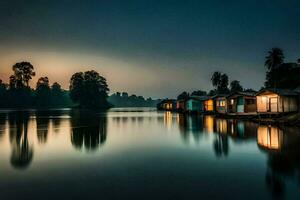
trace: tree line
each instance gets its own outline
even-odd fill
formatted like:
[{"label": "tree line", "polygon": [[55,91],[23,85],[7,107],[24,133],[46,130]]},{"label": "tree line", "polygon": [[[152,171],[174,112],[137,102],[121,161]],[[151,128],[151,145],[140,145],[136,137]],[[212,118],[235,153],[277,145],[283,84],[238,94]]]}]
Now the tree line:
[{"label": "tree line", "polygon": [[[300,87],[300,59],[297,60],[297,62],[287,62],[289,63],[284,62],[285,57],[282,49],[277,47],[271,49],[267,54],[264,65],[266,68],[266,78],[264,85],[261,89],[266,88],[289,89],[295,89]],[[232,80],[229,84],[229,76],[225,73],[220,72],[216,70],[212,75],[211,80],[212,86],[215,88],[208,92],[200,90],[192,92],[191,94],[185,91],[178,95],[177,99],[184,99],[194,95],[199,96],[207,95],[212,96],[218,94],[228,94],[234,92],[242,91],[249,92],[256,92],[252,89],[245,89],[238,80]]]},{"label": "tree line", "polygon": [[31,88],[29,82],[36,74],[33,65],[29,62],[20,62],[12,65],[12,74],[9,78],[9,83],[7,84],[0,80],[0,107],[5,108],[51,108],[72,107],[89,108],[87,107],[98,108],[108,108],[112,105],[107,100],[109,89],[105,78],[99,75],[99,73],[95,71],[78,72],[72,75],[70,80],[69,91],[63,89],[59,83],[55,82],[51,85],[48,77],[40,77],[37,82],[35,88]]},{"label": "tree line", "polygon": [[154,100],[150,97],[146,99],[142,96],[138,96],[134,94],[130,95],[129,96],[127,92],[117,92],[108,97],[108,101],[117,107],[154,107],[160,102],[159,98],[158,100]]},{"label": "tree line", "polygon": [[68,107],[91,108],[106,109],[113,106],[120,107],[155,107],[159,100],[154,100],[150,98],[145,99],[143,96],[131,95],[130,96],[125,92],[121,93],[119,92],[115,93],[110,96],[108,95],[109,89],[106,79],[97,72],[93,70],[84,72],[75,72],[70,79],[69,90],[64,90],[59,83],[55,82],[51,85],[49,78],[45,76],[38,79],[35,88],[30,88],[30,81],[36,74],[33,65],[29,62],[20,62],[12,65],[12,74],[9,78],[9,83],[4,83],[0,78],[0,108],[57,108]]}]

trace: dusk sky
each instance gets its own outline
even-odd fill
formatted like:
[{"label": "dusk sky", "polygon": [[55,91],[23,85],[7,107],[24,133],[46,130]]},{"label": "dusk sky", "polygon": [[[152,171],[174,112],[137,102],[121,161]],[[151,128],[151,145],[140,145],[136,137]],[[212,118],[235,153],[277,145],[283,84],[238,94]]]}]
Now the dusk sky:
[{"label": "dusk sky", "polygon": [[69,80],[72,74],[78,71],[94,69],[107,78],[111,92],[122,91],[156,98],[161,97],[175,97],[182,91],[191,91],[199,89],[206,90],[212,89],[210,78],[213,72],[217,70],[228,74],[231,80],[238,79],[245,88],[259,89],[263,84],[265,76],[264,60],[268,50],[273,47],[279,47],[284,50],[286,61],[295,62],[300,56],[300,1],[265,0],[237,1],[161,1],[142,0],[130,1],[122,0],[118,1],[108,0],[99,1],[43,0],[38,1],[26,0],[21,1],[7,0],[1,0],[0,8],[0,79],[8,81],[8,77],[12,74],[11,67],[15,62],[28,61],[34,65],[37,75],[30,85],[35,86],[36,79],[41,76],[48,76],[52,84],[56,81],[62,84],[64,88],[68,88]]}]

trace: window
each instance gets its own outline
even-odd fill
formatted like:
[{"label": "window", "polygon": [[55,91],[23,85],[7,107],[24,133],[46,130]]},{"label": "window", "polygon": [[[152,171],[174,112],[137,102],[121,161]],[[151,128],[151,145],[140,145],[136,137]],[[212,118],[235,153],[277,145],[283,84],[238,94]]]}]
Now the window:
[{"label": "window", "polygon": [[234,103],[234,99],[231,99],[230,102],[232,106]]},{"label": "window", "polygon": [[255,104],[255,100],[253,99],[246,99],[246,104],[249,104],[247,105],[251,104]]},{"label": "window", "polygon": [[224,107],[225,107],[226,102],[224,101],[226,100],[218,100],[217,102],[217,106]]}]

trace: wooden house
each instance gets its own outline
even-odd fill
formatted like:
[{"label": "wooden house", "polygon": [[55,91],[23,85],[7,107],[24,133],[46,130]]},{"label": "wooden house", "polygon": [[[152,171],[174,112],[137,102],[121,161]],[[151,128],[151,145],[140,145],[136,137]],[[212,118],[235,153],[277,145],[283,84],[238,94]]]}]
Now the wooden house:
[{"label": "wooden house", "polygon": [[176,110],[179,112],[184,112],[185,111],[185,107],[186,99],[178,99],[176,102]]},{"label": "wooden house", "polygon": [[214,108],[216,113],[225,114],[227,113],[227,96],[229,95],[222,94],[218,94],[213,97],[215,107]]},{"label": "wooden house", "polygon": [[166,99],[162,100],[157,106],[157,109],[160,110],[172,111],[176,109],[176,100],[170,99]]},{"label": "wooden house", "polygon": [[203,102],[203,104],[204,112],[210,113],[208,112],[214,112],[214,102],[212,98],[211,97],[207,97]]},{"label": "wooden house", "polygon": [[197,112],[198,113],[203,112],[205,111],[204,106],[204,102],[209,98],[206,96],[192,96],[190,97],[186,100],[185,109],[186,112],[193,113]]},{"label": "wooden house", "polygon": [[264,89],[262,90],[256,94],[257,110],[258,113],[263,114],[263,113],[270,114],[286,113],[298,111],[298,107],[299,95],[297,92],[291,90],[281,89]]},{"label": "wooden house", "polygon": [[235,92],[233,93],[227,97],[228,108],[228,113],[234,113],[238,114],[247,113],[256,113],[256,92]]}]

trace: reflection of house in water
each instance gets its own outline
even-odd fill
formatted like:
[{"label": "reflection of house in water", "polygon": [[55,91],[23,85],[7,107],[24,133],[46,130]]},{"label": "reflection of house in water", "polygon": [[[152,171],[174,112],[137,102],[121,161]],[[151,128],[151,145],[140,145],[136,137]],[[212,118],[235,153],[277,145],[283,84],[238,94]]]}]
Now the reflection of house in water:
[{"label": "reflection of house in water", "polygon": [[257,132],[257,142],[260,147],[272,150],[276,150],[280,149],[283,143],[283,132],[279,128],[270,126],[259,126]]},{"label": "reflection of house in water", "polygon": [[267,153],[268,157],[268,162],[267,160],[268,167],[266,173],[266,184],[273,196],[280,197],[284,197],[285,193],[285,185],[288,179],[299,183],[300,165],[300,128],[290,127],[282,127],[282,129],[272,126],[260,126],[257,132],[257,141],[258,145],[263,151]]},{"label": "reflection of house in water", "polygon": [[259,126],[255,123],[247,121],[241,121],[233,119],[215,119],[214,126],[214,131],[221,134],[226,134],[234,139],[238,139],[255,138],[256,134],[257,126]]},{"label": "reflection of house in water", "polygon": [[228,133],[227,126],[227,120],[225,119],[218,119],[220,118],[216,119],[215,120],[214,128],[215,132],[222,134],[226,134]]},{"label": "reflection of house in water", "polygon": [[169,129],[171,129],[172,125],[172,121],[173,115],[170,111],[166,111],[165,113],[164,111],[164,125]]},{"label": "reflection of house in water", "polygon": [[209,115],[205,115],[204,117],[203,115],[203,123],[204,131],[207,133],[213,133],[214,129],[213,131],[214,127],[214,117]]},{"label": "reflection of house in water", "polygon": [[194,115],[190,116],[181,114],[177,114],[176,118],[177,124],[178,122],[179,129],[183,139],[184,139],[186,142],[189,138],[191,134],[195,140],[196,141],[198,141],[200,136],[203,132],[203,117],[198,115]]}]

